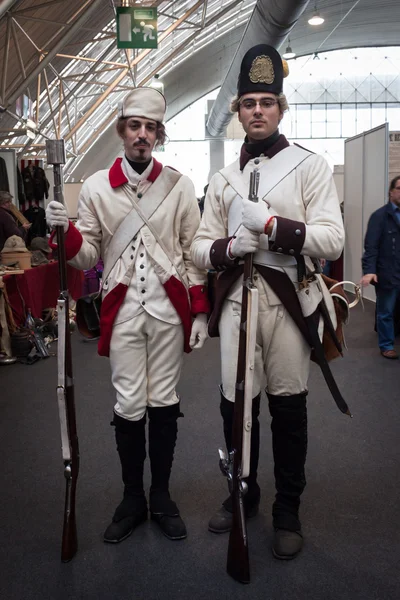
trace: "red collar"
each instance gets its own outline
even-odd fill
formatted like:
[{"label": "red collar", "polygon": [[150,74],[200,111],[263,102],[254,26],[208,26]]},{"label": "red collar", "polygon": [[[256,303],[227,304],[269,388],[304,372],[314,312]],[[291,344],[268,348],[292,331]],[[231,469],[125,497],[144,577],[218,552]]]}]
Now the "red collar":
[{"label": "red collar", "polygon": [[[122,158],[117,158],[112,166],[109,171],[109,179],[111,187],[114,188],[121,186],[128,181],[123,171],[121,166]],[[152,184],[158,177],[163,169],[163,165],[153,158],[153,167],[151,172],[147,178]]]}]

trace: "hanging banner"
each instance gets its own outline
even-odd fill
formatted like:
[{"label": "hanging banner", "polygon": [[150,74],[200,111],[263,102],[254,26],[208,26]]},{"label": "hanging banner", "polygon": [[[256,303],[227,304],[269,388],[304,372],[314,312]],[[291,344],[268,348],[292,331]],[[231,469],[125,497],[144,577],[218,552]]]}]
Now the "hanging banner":
[{"label": "hanging banner", "polygon": [[133,6],[129,7],[116,7],[117,31],[117,48],[144,49],[158,48],[157,39],[157,7],[148,7]]}]

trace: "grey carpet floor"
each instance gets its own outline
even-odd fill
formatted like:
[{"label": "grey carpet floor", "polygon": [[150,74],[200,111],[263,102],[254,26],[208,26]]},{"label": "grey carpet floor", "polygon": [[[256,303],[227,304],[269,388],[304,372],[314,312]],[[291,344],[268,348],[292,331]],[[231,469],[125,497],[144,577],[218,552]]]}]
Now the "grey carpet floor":
[{"label": "grey carpet floor", "polygon": [[[64,494],[64,484],[56,393],[56,358],[52,357],[30,366],[17,365],[0,367],[0,445],[1,467],[0,520],[0,598],[6,600],[72,600],[179,599],[189,600],[246,598],[268,600],[394,600],[400,597],[400,569],[399,362],[380,358],[373,326],[373,306],[368,304],[364,313],[359,306],[353,310],[347,330],[348,351],[344,360],[336,360],[332,368],[354,414],[353,420],[339,413],[316,366],[312,366],[309,398],[309,448],[307,466],[308,484],[303,496],[301,513],[305,540],[304,552],[293,562],[277,562],[271,555],[271,505],[274,493],[268,408],[265,395],[261,418],[262,433],[259,478],[262,489],[261,512],[248,526],[252,581],[247,587],[235,582],[225,573],[227,535],[217,536],[207,532],[207,520],[226,495],[226,484],[219,472],[217,450],[223,443],[218,404],[219,363],[218,340],[209,340],[203,349],[186,356],[179,392],[185,417],[179,421],[179,436],[170,488],[188,527],[188,539],[174,543],[163,537],[155,524],[149,521],[140,526],[129,539],[118,545],[104,545],[102,535],[121,497],[120,469],[111,426],[113,396],[107,359],[97,357],[95,344],[84,342],[77,333],[73,335],[75,388],[81,459],[77,500],[79,552],[69,564],[59,562]],[[147,464],[146,486],[150,477]]]}]

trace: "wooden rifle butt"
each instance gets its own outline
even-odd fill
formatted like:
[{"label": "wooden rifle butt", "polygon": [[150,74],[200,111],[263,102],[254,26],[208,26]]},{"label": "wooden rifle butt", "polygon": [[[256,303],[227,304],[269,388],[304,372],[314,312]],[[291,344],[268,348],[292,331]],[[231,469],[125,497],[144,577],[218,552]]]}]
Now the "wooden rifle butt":
[{"label": "wooden rifle butt", "polygon": [[250,583],[250,570],[248,544],[244,507],[241,492],[238,490],[232,494],[233,500],[233,512],[232,527],[230,532],[228,548],[227,563],[227,572],[232,578],[241,583]]},{"label": "wooden rifle butt", "polygon": [[[62,535],[61,562],[68,562],[74,558],[78,548],[78,542],[76,518],[76,495],[80,456],[79,455],[79,443],[77,434],[73,385],[68,385],[65,390],[66,410],[70,447],[70,460],[64,462],[64,472],[66,483],[64,511],[63,531]],[[70,338],[68,337],[66,360],[66,372],[72,379],[72,366],[70,352]],[[68,330],[67,336],[69,336]]]},{"label": "wooden rifle butt", "polygon": [[77,529],[75,511],[76,480],[71,478],[66,480],[65,508],[62,540],[61,557],[61,562],[69,562],[76,554],[78,547]]}]

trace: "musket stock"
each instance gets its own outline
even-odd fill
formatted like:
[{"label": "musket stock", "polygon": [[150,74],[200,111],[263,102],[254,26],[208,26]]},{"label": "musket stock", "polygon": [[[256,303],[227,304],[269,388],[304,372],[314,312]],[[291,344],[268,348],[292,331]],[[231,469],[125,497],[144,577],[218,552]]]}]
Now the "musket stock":
[{"label": "musket stock", "polygon": [[[56,227],[60,288],[60,293],[57,303],[58,325],[58,373],[57,396],[59,412],[61,433],[62,451],[66,484],[61,554],[61,562],[69,562],[76,554],[78,545],[75,507],[76,501],[76,489],[79,470],[79,448],[76,423],[71,343],[69,323],[69,300],[67,274],[67,265],[65,247],[65,237],[63,227]],[[63,203],[62,180],[62,166],[65,162],[64,140],[46,140],[47,163],[53,165],[54,181],[54,199]]]}]

